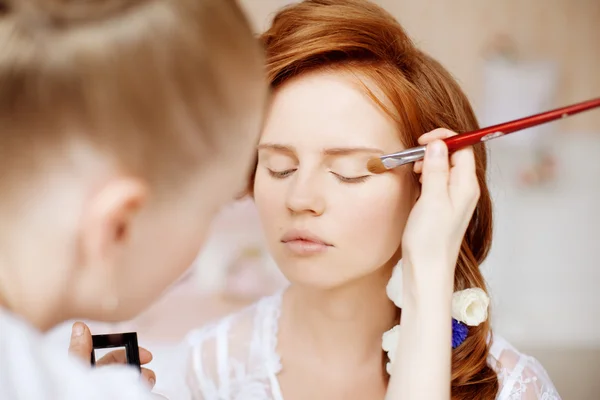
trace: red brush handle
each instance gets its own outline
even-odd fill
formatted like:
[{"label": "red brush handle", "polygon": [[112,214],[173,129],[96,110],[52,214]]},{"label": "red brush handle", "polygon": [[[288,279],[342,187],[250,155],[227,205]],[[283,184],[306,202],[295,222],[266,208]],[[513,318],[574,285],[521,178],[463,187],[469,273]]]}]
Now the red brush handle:
[{"label": "red brush handle", "polygon": [[511,133],[572,115],[595,108],[600,107],[600,98],[590,100],[538,114],[496,125],[446,138],[445,141],[450,152],[468,146],[506,135]]}]

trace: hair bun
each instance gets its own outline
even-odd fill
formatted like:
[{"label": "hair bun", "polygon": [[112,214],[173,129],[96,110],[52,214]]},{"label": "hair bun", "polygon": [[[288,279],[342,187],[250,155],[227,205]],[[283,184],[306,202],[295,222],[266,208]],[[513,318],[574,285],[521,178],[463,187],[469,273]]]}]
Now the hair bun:
[{"label": "hair bun", "polygon": [[[108,18],[123,12],[149,0],[18,0],[19,5],[23,6],[19,11],[30,13],[47,20],[51,23],[59,24],[79,23],[92,22]],[[11,12],[11,2],[14,2],[13,7],[18,3],[13,0],[0,0],[0,16],[4,5],[6,12]]]}]

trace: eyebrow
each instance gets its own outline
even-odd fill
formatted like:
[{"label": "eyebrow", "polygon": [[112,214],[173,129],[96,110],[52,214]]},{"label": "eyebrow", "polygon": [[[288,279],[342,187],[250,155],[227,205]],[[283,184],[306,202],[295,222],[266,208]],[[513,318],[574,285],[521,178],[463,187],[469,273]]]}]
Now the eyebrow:
[{"label": "eyebrow", "polygon": [[[343,147],[329,148],[323,149],[322,154],[329,156],[341,156],[354,154],[359,153],[365,153],[381,155],[385,154],[383,150],[376,148],[358,146],[360,147]],[[265,149],[277,151],[290,154],[294,154],[296,153],[295,149],[291,146],[287,146],[279,144],[269,143],[258,144],[257,148],[258,150]]]}]

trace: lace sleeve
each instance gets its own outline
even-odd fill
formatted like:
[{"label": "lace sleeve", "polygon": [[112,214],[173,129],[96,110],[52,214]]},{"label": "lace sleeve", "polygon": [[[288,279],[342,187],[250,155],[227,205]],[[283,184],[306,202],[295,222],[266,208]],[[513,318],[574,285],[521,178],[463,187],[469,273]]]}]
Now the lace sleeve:
[{"label": "lace sleeve", "polygon": [[497,400],[562,400],[547,373],[541,364],[533,357],[520,353],[503,339],[495,338],[491,352],[492,360],[492,366],[498,374],[500,387]]},{"label": "lace sleeve", "polygon": [[230,324],[230,319],[228,318],[216,324],[192,333],[188,338],[188,342],[192,345],[188,361],[188,366],[186,376],[187,387],[191,394],[191,398],[195,400],[205,400],[221,398],[219,394],[221,385],[226,379],[228,375],[225,362],[227,357],[227,349],[228,345],[227,341]]},{"label": "lace sleeve", "polygon": [[273,352],[269,345],[271,337],[272,315],[272,298],[266,298],[256,304],[189,335],[187,340],[192,348],[190,354],[186,376],[187,386],[193,400],[227,399],[235,398],[267,400],[272,386],[269,373],[276,370],[278,358],[270,356]]}]

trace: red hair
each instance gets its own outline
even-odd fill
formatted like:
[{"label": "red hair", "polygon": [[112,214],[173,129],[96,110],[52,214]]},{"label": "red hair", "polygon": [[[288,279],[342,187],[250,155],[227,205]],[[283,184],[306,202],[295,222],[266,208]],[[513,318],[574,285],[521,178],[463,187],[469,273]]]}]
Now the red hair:
[{"label": "red hair", "polygon": [[[271,27],[261,37],[267,53],[267,71],[273,90],[290,79],[306,72],[320,69],[344,68],[357,72],[377,85],[394,108],[388,109],[373,93],[368,93],[398,123],[398,133],[406,146],[416,146],[419,135],[440,127],[460,132],[478,129],[478,124],[468,99],[451,75],[436,61],[415,47],[398,22],[383,9],[365,0],[308,0],[287,7],[277,13]],[[492,232],[492,210],[490,194],[485,179],[487,162],[485,149],[482,145],[475,148],[476,172],[481,189],[481,196],[462,243],[455,274],[455,290],[476,287],[487,289],[479,267],[490,249]],[[452,352],[452,399],[495,399],[498,389],[498,376],[487,363],[490,327],[488,320],[477,327],[471,327],[464,343]]]}]

